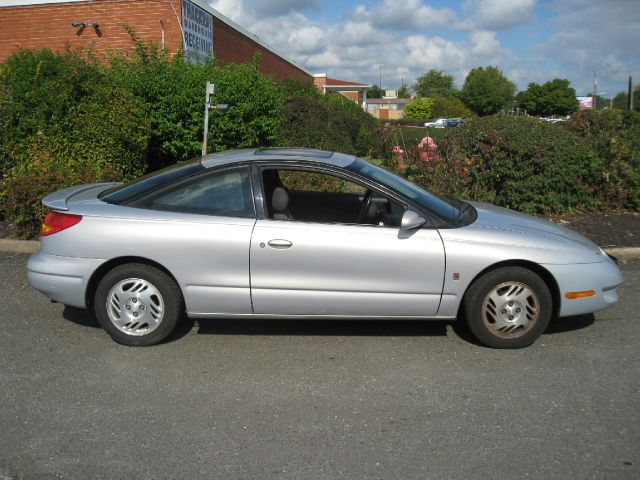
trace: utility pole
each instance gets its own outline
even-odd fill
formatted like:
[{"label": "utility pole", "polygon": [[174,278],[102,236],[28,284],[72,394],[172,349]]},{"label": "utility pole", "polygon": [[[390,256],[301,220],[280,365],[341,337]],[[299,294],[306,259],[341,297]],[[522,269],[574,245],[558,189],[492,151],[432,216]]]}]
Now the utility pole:
[{"label": "utility pole", "polygon": [[382,68],[383,64],[379,64],[379,86],[382,92]]},{"label": "utility pole", "polygon": [[596,109],[597,89],[597,71],[594,71],[593,73],[594,83],[593,96],[594,94],[593,101],[593,107],[594,111]]},{"label": "utility pole", "polygon": [[628,107],[629,111],[633,111],[633,91],[632,78],[633,77],[629,76],[628,87]]}]

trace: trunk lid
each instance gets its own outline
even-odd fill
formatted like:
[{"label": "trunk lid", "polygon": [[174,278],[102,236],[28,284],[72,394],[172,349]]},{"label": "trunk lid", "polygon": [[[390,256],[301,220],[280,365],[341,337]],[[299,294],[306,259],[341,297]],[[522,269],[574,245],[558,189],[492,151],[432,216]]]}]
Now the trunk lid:
[{"label": "trunk lid", "polygon": [[104,183],[98,183],[78,185],[59,190],[46,196],[42,201],[43,205],[53,210],[64,211],[69,210],[69,203],[85,200],[95,199],[99,193],[111,187],[119,184],[119,182],[106,182]]}]

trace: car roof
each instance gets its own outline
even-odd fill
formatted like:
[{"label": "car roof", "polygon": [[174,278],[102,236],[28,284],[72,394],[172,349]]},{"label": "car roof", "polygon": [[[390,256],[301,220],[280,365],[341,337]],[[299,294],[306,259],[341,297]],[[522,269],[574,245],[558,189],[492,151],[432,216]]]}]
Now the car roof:
[{"label": "car roof", "polygon": [[344,168],[357,160],[356,156],[335,152],[305,148],[259,148],[251,149],[235,150],[211,154],[202,157],[201,162],[202,166],[206,168],[210,168],[229,164],[249,162],[274,161],[310,162],[340,167]]}]

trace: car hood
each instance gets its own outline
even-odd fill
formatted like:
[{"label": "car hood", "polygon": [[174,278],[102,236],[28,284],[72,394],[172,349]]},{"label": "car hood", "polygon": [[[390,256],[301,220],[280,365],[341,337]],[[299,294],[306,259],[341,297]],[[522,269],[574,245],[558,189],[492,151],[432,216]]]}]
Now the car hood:
[{"label": "car hood", "polygon": [[573,248],[578,244],[591,251],[600,252],[599,247],[593,242],[582,235],[569,229],[548,221],[493,205],[479,202],[468,202],[477,210],[477,220],[469,226],[476,229],[500,231],[506,233],[513,233],[512,237],[506,236],[505,241],[510,238],[518,242],[526,238],[525,243],[546,244],[552,243],[559,247]]}]

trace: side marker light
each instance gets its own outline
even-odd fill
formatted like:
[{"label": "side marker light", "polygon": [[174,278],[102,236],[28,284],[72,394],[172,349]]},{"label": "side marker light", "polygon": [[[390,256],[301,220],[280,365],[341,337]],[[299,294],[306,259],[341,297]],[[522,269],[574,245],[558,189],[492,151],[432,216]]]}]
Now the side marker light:
[{"label": "side marker light", "polygon": [[575,299],[588,297],[595,296],[596,292],[593,290],[586,290],[588,291],[569,292],[565,293],[565,298],[570,299]]}]

